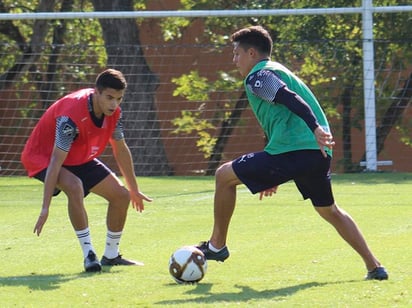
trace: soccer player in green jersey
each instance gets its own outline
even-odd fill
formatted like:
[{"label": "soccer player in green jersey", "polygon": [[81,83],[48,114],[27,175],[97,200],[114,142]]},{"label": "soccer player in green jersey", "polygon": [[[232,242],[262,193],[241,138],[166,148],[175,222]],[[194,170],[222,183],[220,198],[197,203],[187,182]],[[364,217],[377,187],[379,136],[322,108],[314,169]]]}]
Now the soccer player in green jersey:
[{"label": "soccer player in green jersey", "polygon": [[271,195],[276,192],[278,185],[293,180],[304,199],[309,199],[320,216],[333,225],[342,238],[362,257],[368,272],[365,279],[388,280],[387,272],[370,250],[360,230],[350,215],[340,208],[335,202],[331,187],[330,166],[334,142],[325,114],[313,93],[303,82],[283,65],[270,60],[273,42],[268,32],[260,26],[252,26],[240,30],[232,34],[234,62],[244,79],[244,86],[251,107],[266,136],[268,141],[263,151],[244,155],[219,167],[216,173],[216,187],[214,203],[214,225],[210,240],[199,244],[207,259],[212,260],[223,261],[229,257],[229,253],[226,242],[230,221],[234,211],[236,199],[236,185],[245,184],[252,193],[260,193],[260,198]]}]

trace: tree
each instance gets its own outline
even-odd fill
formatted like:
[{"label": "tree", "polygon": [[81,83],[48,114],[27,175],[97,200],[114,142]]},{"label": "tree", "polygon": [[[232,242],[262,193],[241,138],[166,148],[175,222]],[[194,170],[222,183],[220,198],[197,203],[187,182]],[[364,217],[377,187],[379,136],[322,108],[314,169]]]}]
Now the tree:
[{"label": "tree", "polygon": [[[126,132],[126,138],[133,134],[133,138],[129,138],[129,143],[135,162],[136,173],[143,175],[170,175],[172,171],[168,164],[160,133],[154,101],[155,92],[159,83],[158,78],[150,69],[145,59],[143,51],[140,46],[139,29],[134,19],[100,19],[108,60],[107,61],[108,66],[119,69],[127,76],[129,87],[124,102],[122,103],[123,117],[128,124]],[[93,0],[93,4],[96,11],[133,11],[133,0]]]},{"label": "tree", "polygon": [[[40,49],[48,33],[49,27],[49,22],[46,20],[36,20],[33,25],[33,30],[31,36],[27,39],[18,27],[14,25],[12,21],[0,21],[0,33],[11,40],[13,40],[18,47],[21,54],[18,59],[14,62],[12,66],[7,68],[5,73],[0,76],[0,90],[4,89],[10,86],[14,80],[16,80],[30,68],[37,60],[40,56]],[[56,1],[48,0],[40,0],[36,11],[41,12],[48,12],[53,10]],[[0,11],[4,13],[8,12],[8,9],[3,1],[0,1]]]},{"label": "tree", "polygon": [[[133,137],[128,140],[135,163],[136,173],[140,175],[163,175],[172,173],[161,139],[154,104],[154,97],[158,82],[157,77],[152,73],[145,60],[143,52],[140,46],[138,25],[131,19],[115,19],[98,20],[70,19],[66,20],[42,20],[0,21],[0,35],[12,45],[16,45],[17,53],[10,53],[8,57],[0,60],[0,66],[4,72],[0,77],[0,91],[13,85],[17,97],[19,88],[28,88],[37,94],[22,112],[33,117],[39,117],[54,100],[72,90],[67,88],[67,84],[82,83],[86,86],[92,84],[88,76],[93,76],[104,67],[110,66],[121,70],[127,76],[129,86],[124,103],[122,105],[124,122],[128,124],[125,130],[126,138]],[[54,1],[41,0],[39,1],[0,1],[0,12],[52,12],[58,9],[62,12],[92,10],[92,6],[86,2],[73,0]],[[141,7],[145,2],[128,0],[129,1],[93,1],[96,10],[106,11],[133,10],[134,6]],[[95,58],[98,68],[89,62],[91,57]]]},{"label": "tree", "polygon": [[[380,123],[377,127],[377,153],[380,153],[384,148],[384,144],[390,132],[394,129],[400,133],[402,142],[406,145],[412,147],[411,135],[410,134],[411,127],[401,123],[403,115],[410,105],[412,97],[412,74],[411,70],[412,46],[412,36],[410,30],[412,23],[411,14],[393,13],[395,14],[377,14],[374,18],[376,30],[375,33],[375,50],[378,58],[384,58],[390,65],[386,69],[390,74],[378,74],[377,78],[380,92],[389,94],[385,97],[390,97],[390,99],[385,99],[380,95],[377,99],[377,105],[381,106],[379,114],[381,119]],[[391,74],[393,66],[405,73],[395,77]],[[366,154],[364,154],[361,160],[365,160]],[[400,84],[400,89],[397,88],[397,84]],[[396,32],[391,30],[396,28]]]}]

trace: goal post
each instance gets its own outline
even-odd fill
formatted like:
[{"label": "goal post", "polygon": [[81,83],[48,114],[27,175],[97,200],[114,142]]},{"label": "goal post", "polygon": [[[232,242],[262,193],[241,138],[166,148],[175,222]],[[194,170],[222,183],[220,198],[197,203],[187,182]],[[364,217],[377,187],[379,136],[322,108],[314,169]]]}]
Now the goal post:
[{"label": "goal post", "polygon": [[377,171],[377,150],[376,141],[377,143],[376,132],[375,83],[374,50],[373,37],[373,25],[372,0],[362,0],[363,9],[362,12],[363,47],[363,73],[364,95],[365,130],[365,162],[366,170],[373,171]]}]

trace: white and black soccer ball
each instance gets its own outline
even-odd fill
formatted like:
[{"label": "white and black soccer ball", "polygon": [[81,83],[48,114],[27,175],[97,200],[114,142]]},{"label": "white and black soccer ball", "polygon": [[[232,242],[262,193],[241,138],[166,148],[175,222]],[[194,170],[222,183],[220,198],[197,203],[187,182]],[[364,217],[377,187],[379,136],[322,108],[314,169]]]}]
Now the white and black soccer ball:
[{"label": "white and black soccer ball", "polygon": [[207,269],[207,261],[202,251],[194,246],[185,246],[176,250],[171,256],[169,262],[169,272],[176,282],[181,284],[186,283],[196,283],[203,279],[206,273]]}]

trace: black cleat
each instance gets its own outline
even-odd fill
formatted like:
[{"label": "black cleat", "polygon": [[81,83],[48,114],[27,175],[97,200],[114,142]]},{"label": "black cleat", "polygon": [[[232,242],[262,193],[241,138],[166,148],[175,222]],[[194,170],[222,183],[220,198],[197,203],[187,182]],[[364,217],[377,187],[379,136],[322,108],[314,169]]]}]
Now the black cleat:
[{"label": "black cleat", "polygon": [[134,265],[141,266],[145,265],[141,262],[130,260],[125,259],[119,254],[117,257],[110,259],[104,256],[102,257],[101,261],[101,265],[104,266],[108,266],[127,265]]},{"label": "black cleat", "polygon": [[94,252],[90,250],[88,253],[87,257],[84,260],[84,267],[86,272],[100,272],[101,270],[101,265],[97,258],[95,253]]},{"label": "black cleat", "polygon": [[223,262],[228,258],[230,254],[227,247],[225,246],[219,251],[218,252],[214,252],[209,249],[209,241],[200,242],[198,246],[195,246],[202,251],[205,256],[206,260],[214,260],[218,261]]},{"label": "black cleat", "polygon": [[388,278],[388,274],[385,268],[381,266],[377,267],[373,270],[368,272],[366,277],[364,278],[367,280],[387,280]]}]

